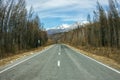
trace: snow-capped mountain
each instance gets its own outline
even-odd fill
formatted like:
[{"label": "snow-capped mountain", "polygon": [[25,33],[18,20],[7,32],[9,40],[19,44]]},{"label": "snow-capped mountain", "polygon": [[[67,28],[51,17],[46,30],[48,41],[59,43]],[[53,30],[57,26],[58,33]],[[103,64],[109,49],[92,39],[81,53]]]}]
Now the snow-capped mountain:
[{"label": "snow-capped mountain", "polygon": [[67,24],[63,24],[57,27],[55,27],[48,29],[47,30],[48,34],[53,34],[63,32],[69,31],[68,30],[70,27],[71,26]]},{"label": "snow-capped mountain", "polygon": [[85,22],[79,23],[81,22],[77,22],[71,25],[65,24],[63,24],[57,27],[52,27],[54,28],[47,29],[48,34],[53,34],[62,32],[66,32],[70,30],[74,29],[81,26],[82,25],[86,24],[88,22],[83,21]]},{"label": "snow-capped mountain", "polygon": [[63,24],[57,27],[59,29],[66,29],[70,27],[71,26],[67,24]]}]

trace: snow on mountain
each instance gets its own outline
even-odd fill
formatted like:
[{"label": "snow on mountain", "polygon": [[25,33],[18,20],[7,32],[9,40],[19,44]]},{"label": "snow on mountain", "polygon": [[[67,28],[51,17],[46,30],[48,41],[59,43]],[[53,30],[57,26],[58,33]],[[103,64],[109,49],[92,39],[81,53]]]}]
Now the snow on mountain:
[{"label": "snow on mountain", "polygon": [[63,24],[57,27],[55,27],[48,29],[47,30],[48,34],[53,34],[57,33],[64,32],[68,31],[68,28],[71,26],[67,24]]},{"label": "snow on mountain", "polygon": [[67,24],[63,24],[57,27],[59,29],[66,29],[70,27],[71,26]]},{"label": "snow on mountain", "polygon": [[79,22],[77,22],[71,25],[67,24],[63,24],[57,27],[52,27],[54,28],[47,29],[48,34],[53,34],[62,32],[66,32],[73,29],[77,28],[79,26],[80,28],[80,26],[85,24],[89,22],[86,21],[81,22],[83,23]]}]

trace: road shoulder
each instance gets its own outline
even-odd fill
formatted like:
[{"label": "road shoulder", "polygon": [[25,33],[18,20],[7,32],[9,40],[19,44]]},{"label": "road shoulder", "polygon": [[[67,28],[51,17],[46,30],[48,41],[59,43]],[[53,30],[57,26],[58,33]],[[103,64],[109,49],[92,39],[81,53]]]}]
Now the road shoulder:
[{"label": "road shoulder", "polygon": [[65,45],[73,49],[74,50],[79,52],[83,54],[96,60],[104,64],[116,69],[119,71],[120,71],[120,64],[119,64],[115,61],[109,58],[103,56],[99,56],[85,51],[83,50],[81,50],[75,47],[69,45]]},{"label": "road shoulder", "polygon": [[50,47],[50,45],[48,46],[42,47],[36,48],[36,49],[25,52],[15,55],[11,56],[8,57],[0,60],[0,70],[4,67],[11,65],[25,59],[33,55],[37,54],[37,53],[42,51]]}]

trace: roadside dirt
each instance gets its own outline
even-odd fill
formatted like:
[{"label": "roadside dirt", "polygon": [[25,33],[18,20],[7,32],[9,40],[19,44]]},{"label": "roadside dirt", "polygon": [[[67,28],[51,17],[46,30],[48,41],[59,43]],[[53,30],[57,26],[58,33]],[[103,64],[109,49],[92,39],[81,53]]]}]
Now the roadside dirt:
[{"label": "roadside dirt", "polygon": [[88,51],[80,50],[79,47],[73,47],[69,45],[67,45],[73,49],[75,49],[75,50],[80,52],[90,57],[92,57],[92,58],[105,64],[116,69],[120,71],[120,64],[115,61],[115,60],[102,56],[96,55],[92,53],[86,52]]},{"label": "roadside dirt", "polygon": [[7,64],[12,63],[17,60],[23,57],[34,54],[37,52],[41,51],[48,47],[50,46],[47,46],[43,47],[45,46],[37,48],[24,52],[22,52],[18,54],[11,56],[8,57],[0,60],[0,66],[3,66]]}]

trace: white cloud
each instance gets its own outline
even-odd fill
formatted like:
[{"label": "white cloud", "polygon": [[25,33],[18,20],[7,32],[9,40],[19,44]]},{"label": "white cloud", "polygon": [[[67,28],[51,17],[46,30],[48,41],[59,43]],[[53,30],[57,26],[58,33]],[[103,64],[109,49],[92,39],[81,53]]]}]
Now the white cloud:
[{"label": "white cloud", "polygon": [[72,21],[76,22],[77,21],[81,21],[86,20],[86,17],[85,17],[81,15],[77,15],[75,16],[71,16],[65,17],[61,20],[64,21]]},{"label": "white cloud", "polygon": [[[33,5],[35,9],[39,9],[40,11],[45,10],[53,9],[57,8],[61,8],[69,6],[69,7],[74,5],[75,6],[79,6],[81,8],[94,8],[94,7],[96,4],[97,0],[25,0],[27,1],[27,5],[29,8],[32,4]],[[105,5],[108,4],[108,0],[98,0],[101,4]]]},{"label": "white cloud", "polygon": [[53,9],[66,7],[69,6],[69,7],[75,5],[73,6],[78,6],[79,4],[80,8],[90,8],[94,6],[96,2],[96,0],[91,0],[93,1],[89,0],[26,0],[27,2],[28,7],[30,7],[32,4],[35,9],[39,9],[40,11]]},{"label": "white cloud", "polygon": [[[96,5],[96,2],[97,0],[26,0],[27,2],[27,8],[28,10],[31,6],[32,5],[34,7],[35,11],[43,13],[41,12],[45,12],[44,13],[48,11],[51,12],[52,10],[53,13],[56,12],[68,11],[84,9],[84,10],[95,9]],[[107,5],[106,4],[109,2],[106,0],[98,0],[101,4]]]},{"label": "white cloud", "polygon": [[[108,0],[26,0],[27,2],[27,9],[29,10],[31,6],[32,5],[34,9],[34,11],[38,13],[41,19],[48,18],[61,18],[62,21],[79,21],[84,20],[86,19],[86,15],[96,9],[97,4],[96,3],[97,1],[101,2],[99,3],[103,5],[108,5]],[[73,11],[76,14],[72,14],[71,12]],[[70,13],[68,13],[69,11]]]}]

